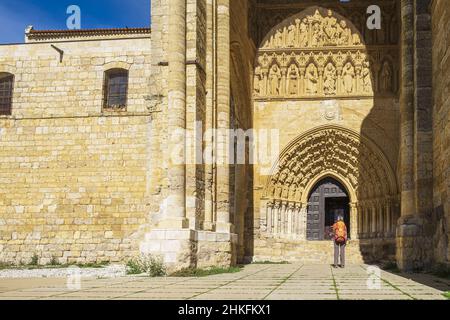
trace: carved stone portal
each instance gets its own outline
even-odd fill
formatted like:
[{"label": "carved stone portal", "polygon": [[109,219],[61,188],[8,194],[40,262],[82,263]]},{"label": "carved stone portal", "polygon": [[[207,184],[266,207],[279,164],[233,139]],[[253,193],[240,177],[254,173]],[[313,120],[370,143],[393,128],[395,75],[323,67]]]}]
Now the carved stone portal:
[{"label": "carved stone portal", "polygon": [[[261,219],[261,231],[283,237],[305,239],[307,197],[316,182],[326,176],[338,178],[345,183],[350,195],[350,200],[361,208],[358,212],[377,212],[382,211],[389,215],[389,222],[385,221],[390,233],[394,222],[394,214],[390,205],[395,201],[398,194],[395,176],[393,171],[384,155],[376,145],[368,139],[351,130],[336,126],[325,126],[311,131],[301,136],[290,144],[281,155],[278,162],[267,183],[264,194],[265,206],[265,212]],[[364,225],[361,220],[359,230],[352,231],[356,237],[357,231],[363,237],[376,236],[371,230],[376,229]]]}]

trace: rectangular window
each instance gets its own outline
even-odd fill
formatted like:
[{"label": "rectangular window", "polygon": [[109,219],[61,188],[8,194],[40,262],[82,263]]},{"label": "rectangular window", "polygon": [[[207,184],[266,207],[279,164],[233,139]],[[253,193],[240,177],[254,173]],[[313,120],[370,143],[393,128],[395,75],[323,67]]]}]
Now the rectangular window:
[{"label": "rectangular window", "polygon": [[11,115],[12,107],[13,84],[14,76],[10,74],[0,74],[0,115]]},{"label": "rectangular window", "polygon": [[127,103],[128,79],[128,71],[120,69],[115,69],[106,72],[105,83],[105,99],[104,108],[111,110],[121,110],[126,109]]}]

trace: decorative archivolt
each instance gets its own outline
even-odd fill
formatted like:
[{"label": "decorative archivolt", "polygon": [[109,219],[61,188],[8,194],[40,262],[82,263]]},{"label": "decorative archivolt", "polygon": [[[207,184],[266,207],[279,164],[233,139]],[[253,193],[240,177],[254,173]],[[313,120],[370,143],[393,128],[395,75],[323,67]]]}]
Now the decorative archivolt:
[{"label": "decorative archivolt", "polygon": [[374,143],[355,132],[344,128],[333,126],[328,126],[312,130],[295,140],[282,154],[266,187],[265,195],[266,199],[282,200],[292,202],[302,202],[305,197],[305,193],[313,180],[325,171],[337,177],[344,177],[351,188],[350,192],[355,193],[358,202],[395,196],[397,192],[395,177],[389,164],[382,153]]},{"label": "decorative archivolt", "polygon": [[305,13],[289,19],[271,31],[264,41],[258,52],[253,84],[254,94],[255,99],[280,98],[302,98],[352,96],[372,96],[376,94],[391,94],[396,92],[397,82],[396,71],[386,49],[382,48],[368,51],[362,42],[359,34],[343,19],[339,18],[329,9],[325,15],[318,9],[310,16]]}]

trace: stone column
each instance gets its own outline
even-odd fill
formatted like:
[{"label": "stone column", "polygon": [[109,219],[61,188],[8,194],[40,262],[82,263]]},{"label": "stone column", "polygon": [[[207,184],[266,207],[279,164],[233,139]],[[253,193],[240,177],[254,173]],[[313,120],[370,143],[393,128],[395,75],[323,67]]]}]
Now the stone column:
[{"label": "stone column", "polygon": [[217,64],[216,53],[216,40],[215,23],[216,25],[215,4],[213,0],[208,0],[206,6],[206,64],[206,92],[205,125],[205,131],[209,134],[207,134],[205,143],[210,147],[207,154],[205,149],[205,156],[209,157],[205,164],[205,217],[203,225],[203,229],[209,231],[215,231],[215,180],[213,159],[214,153],[213,142],[214,144],[213,130],[215,126],[215,108],[216,94],[215,77]]},{"label": "stone column", "polygon": [[370,208],[366,205],[364,208],[364,237],[365,239],[369,238],[370,232]]},{"label": "stone column", "polygon": [[366,222],[366,211],[365,207],[361,205],[360,214],[361,212],[361,227],[360,238],[364,239],[366,230],[365,232],[366,226],[365,228]]},{"label": "stone column", "polygon": [[307,203],[303,203],[299,204],[299,235],[300,240],[307,240]]},{"label": "stone column", "polygon": [[382,203],[378,203],[377,206],[377,228],[376,235],[379,239],[379,237],[383,237],[384,228],[383,223],[384,219],[383,217],[384,213],[383,211],[384,209]]},{"label": "stone column", "polygon": [[357,239],[359,238],[358,234],[359,226],[358,228],[359,222],[359,216],[358,207],[356,203],[351,203],[350,206],[350,222],[351,220],[350,226],[350,230],[351,238],[353,239]]},{"label": "stone column", "polygon": [[389,238],[392,236],[392,223],[393,225],[392,217],[390,200],[387,200],[385,205],[386,215],[385,235],[388,239]]},{"label": "stone column", "polygon": [[377,211],[377,207],[375,203],[371,205],[371,238],[376,238],[377,230],[377,216],[378,212]]},{"label": "stone column", "polygon": [[[166,110],[168,138],[165,151],[167,158],[167,176],[168,184],[164,194],[168,196],[162,203],[164,209],[160,222],[145,235],[144,241],[140,243],[140,253],[145,254],[151,254],[157,256],[161,256],[169,271],[185,268],[191,268],[196,266],[196,262],[194,249],[196,236],[195,231],[189,229],[188,221],[186,215],[186,83],[186,0],[169,0],[170,13],[160,17],[168,21],[168,39],[167,59],[169,71],[167,77],[168,104]],[[161,9],[162,4],[154,2],[151,7]],[[160,39],[155,39],[155,46]]]},{"label": "stone column", "polygon": [[268,202],[267,204],[266,211],[267,217],[266,219],[267,233],[272,233],[273,217],[272,219],[273,213],[273,204],[272,202]]},{"label": "stone column", "polygon": [[275,235],[279,233],[279,215],[280,207],[281,205],[279,201],[275,201],[273,212],[273,234]]},{"label": "stone column", "polygon": [[401,0],[401,15],[402,19],[401,42],[401,62],[402,66],[401,73],[400,119],[401,131],[400,157],[401,165],[400,179],[401,185],[401,216],[404,217],[415,215],[414,186],[414,122],[414,74],[413,70],[414,66],[414,0]]},{"label": "stone column", "polygon": [[170,158],[168,168],[168,182],[169,180],[167,204],[164,216],[159,226],[162,228],[178,229],[188,227],[188,222],[186,218],[186,137],[185,133],[186,125],[186,0],[170,0],[169,29],[169,52],[168,56],[169,68],[168,91],[168,131],[171,136],[169,138],[169,154]]},{"label": "stone column", "polygon": [[[431,189],[431,186],[427,185],[430,173],[426,169],[429,155],[426,151],[430,149],[422,146],[420,139],[429,143],[427,133],[431,124],[421,120],[428,118],[423,114],[432,111],[422,110],[418,113],[417,108],[428,108],[427,103],[431,104],[429,97],[431,88],[427,88],[426,80],[418,80],[423,77],[430,78],[425,69],[421,72],[420,65],[428,61],[426,49],[421,41],[426,41],[427,35],[422,34],[428,22],[421,17],[426,15],[428,1],[402,0],[401,5],[402,30],[401,35],[402,52],[401,68],[400,122],[401,128],[400,161],[401,165],[400,177],[401,199],[400,217],[397,227],[397,248],[396,257],[399,268],[405,271],[422,268],[431,262],[431,248],[425,248],[430,243],[424,237],[424,226],[427,218],[418,212],[431,206],[429,200],[422,201],[421,196],[425,199],[430,197],[427,189]],[[424,190],[423,194],[417,194],[418,187]]]},{"label": "stone column", "polygon": [[223,163],[217,165],[216,173],[217,189],[217,212],[216,231],[223,233],[232,233],[232,225],[230,221],[230,210],[229,206],[230,202],[230,163],[229,165],[230,138],[228,134],[230,127],[230,99],[231,95],[230,82],[230,7],[229,0],[217,0],[217,55],[218,59],[217,80],[217,126],[219,133],[222,137],[221,142],[216,145],[218,152],[225,153],[225,157]]},{"label": "stone column", "polygon": [[364,237],[363,232],[364,234],[364,214],[363,207],[359,204],[357,208],[358,212],[358,238],[362,239]]}]

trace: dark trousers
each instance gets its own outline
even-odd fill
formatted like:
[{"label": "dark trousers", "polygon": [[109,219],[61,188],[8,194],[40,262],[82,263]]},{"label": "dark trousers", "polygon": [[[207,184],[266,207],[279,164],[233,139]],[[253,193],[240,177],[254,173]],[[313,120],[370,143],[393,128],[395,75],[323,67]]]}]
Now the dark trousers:
[{"label": "dark trousers", "polygon": [[334,243],[334,265],[338,265],[339,263],[339,256],[340,258],[340,265],[345,266],[345,251],[346,243],[339,244],[335,242]]}]

